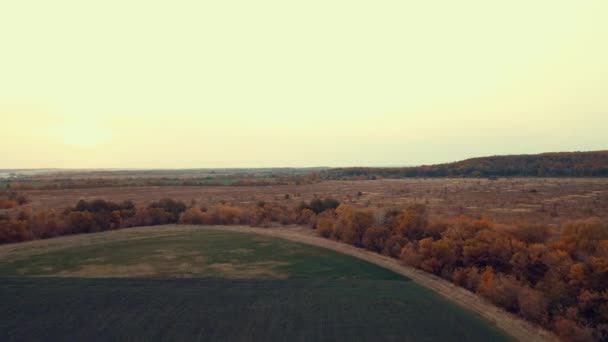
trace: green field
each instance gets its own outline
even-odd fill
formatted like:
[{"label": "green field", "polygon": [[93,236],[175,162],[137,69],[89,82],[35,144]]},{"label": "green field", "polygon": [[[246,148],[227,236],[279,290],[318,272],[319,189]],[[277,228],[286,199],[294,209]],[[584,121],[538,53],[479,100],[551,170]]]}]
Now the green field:
[{"label": "green field", "polygon": [[148,228],[135,234],[126,230],[66,239],[67,243],[46,247],[42,244],[3,253],[0,248],[0,341],[48,340],[141,340],[224,341],[229,340],[294,341],[373,341],[384,340],[407,341],[491,341],[508,340],[505,335],[486,321],[464,309],[452,304],[397,274],[366,262],[328,250],[264,236],[208,230],[174,230],[166,228]]}]

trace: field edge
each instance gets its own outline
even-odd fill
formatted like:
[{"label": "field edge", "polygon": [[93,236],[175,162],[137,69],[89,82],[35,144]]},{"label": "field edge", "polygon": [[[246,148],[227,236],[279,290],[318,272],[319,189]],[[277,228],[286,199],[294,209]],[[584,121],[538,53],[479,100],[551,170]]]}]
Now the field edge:
[{"label": "field edge", "polygon": [[490,303],[473,293],[432,274],[402,264],[396,259],[350,245],[314,235],[314,231],[305,227],[297,227],[261,228],[245,226],[209,226],[187,225],[187,227],[246,233],[252,233],[275,237],[328,249],[366,261],[404,276],[417,284],[438,294],[449,301],[482,317],[502,330],[517,341],[556,341],[557,337],[552,333],[540,327],[534,325]]}]

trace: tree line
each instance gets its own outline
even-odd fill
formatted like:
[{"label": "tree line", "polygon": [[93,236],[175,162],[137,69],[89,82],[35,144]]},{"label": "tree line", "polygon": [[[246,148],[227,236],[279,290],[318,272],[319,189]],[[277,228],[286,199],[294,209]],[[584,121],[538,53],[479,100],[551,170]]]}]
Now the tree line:
[{"label": "tree line", "polygon": [[411,167],[377,168],[356,167],[344,168],[338,168],[322,171],[319,175],[325,179],[375,179],[379,177],[386,178],[439,177],[604,177],[608,176],[608,151],[596,151],[592,152],[578,152],[548,153],[533,155],[515,155],[474,158],[452,163]]},{"label": "tree line", "polygon": [[486,217],[477,218],[459,217],[447,221],[431,222],[424,205],[415,205],[403,210],[392,210],[379,217],[372,211],[340,205],[337,209],[321,212],[312,223],[320,235],[400,259],[406,264],[434,274],[476,293],[494,304],[527,320],[553,331],[565,341],[608,341],[608,223],[595,218],[567,223],[555,230],[543,225],[527,225],[505,226],[492,222]]},{"label": "tree line", "polygon": [[33,178],[22,178],[5,181],[7,188],[15,191],[32,190],[84,189],[99,188],[124,187],[159,186],[259,186],[282,185],[289,184],[287,178],[274,179],[256,178],[240,178],[236,179],[223,177],[181,178],[168,177],[156,178],[84,178],[80,179],[74,178]]},{"label": "tree line", "polygon": [[[224,203],[209,208],[197,206],[193,203],[187,205],[181,201],[166,198],[143,205],[136,205],[131,201],[113,202],[100,199],[91,201],[80,200],[77,204],[62,211],[51,210],[42,210],[35,212],[28,208],[0,214],[0,244],[42,239],[65,235],[100,232],[109,230],[139,226],[150,226],[176,223],[191,224],[232,225],[236,224],[268,227],[274,222],[281,224],[309,224],[316,213],[307,207],[318,211],[337,206],[336,200],[313,201],[301,208],[291,208],[273,203],[259,202],[251,207],[239,207]],[[297,214],[303,212],[302,216]]]}]

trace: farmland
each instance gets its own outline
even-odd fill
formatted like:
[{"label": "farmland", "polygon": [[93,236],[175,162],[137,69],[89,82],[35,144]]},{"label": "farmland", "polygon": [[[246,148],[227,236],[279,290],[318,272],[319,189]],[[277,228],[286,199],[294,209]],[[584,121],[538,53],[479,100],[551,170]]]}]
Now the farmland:
[{"label": "farmland", "polygon": [[[260,278],[265,279],[314,278],[341,279],[345,278],[403,280],[395,274],[367,263],[330,251],[261,236],[212,231],[184,229],[172,226],[154,228],[126,230],[75,237],[64,244],[39,254],[40,246],[30,249],[24,246],[25,250],[4,254],[0,266],[0,274],[4,276],[98,277],[205,277],[235,279]],[[38,242],[43,246],[51,247],[56,240]]]},{"label": "farmland", "polygon": [[93,336],[103,340],[129,339],[214,340],[398,340],[405,341],[438,340],[507,340],[506,335],[476,315],[443,299],[400,275],[358,259],[328,250],[261,235],[168,226],[124,230],[35,241],[0,247],[0,274],[3,278],[0,287],[0,328],[2,340],[37,340],[56,337],[75,340],[89,339]]}]

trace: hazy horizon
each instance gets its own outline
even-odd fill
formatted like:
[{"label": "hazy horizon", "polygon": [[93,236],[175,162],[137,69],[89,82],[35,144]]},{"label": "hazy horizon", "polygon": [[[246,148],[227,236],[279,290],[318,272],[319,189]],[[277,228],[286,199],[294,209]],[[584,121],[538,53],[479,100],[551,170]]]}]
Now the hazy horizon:
[{"label": "hazy horizon", "polygon": [[483,156],[568,151],[604,150],[608,148],[608,43],[608,2],[599,0],[565,1],[513,1],[506,3],[480,1],[406,3],[395,1],[356,3],[345,1],[310,1],[300,4],[282,1],[173,2],[114,1],[92,4],[76,0],[8,2],[0,6],[0,36],[4,45],[0,60],[0,169],[48,168],[165,169],[250,167],[365,166],[398,166],[442,163]]},{"label": "hazy horizon", "polygon": [[324,169],[356,167],[387,168],[415,167],[429,165],[447,164],[471,159],[500,156],[535,155],[549,153],[570,153],[603,152],[608,150],[594,150],[592,151],[547,151],[536,154],[513,154],[476,156],[469,158],[454,160],[444,161],[431,164],[389,165],[343,165],[339,166],[333,165],[322,165],[286,166],[275,166],[271,165],[246,167],[247,166],[228,166],[216,167],[212,166],[206,167],[188,167],[184,168],[166,167],[139,168],[135,167],[99,167],[95,168],[85,167],[61,167],[20,168],[0,168],[0,170],[7,174],[11,171],[45,171],[49,170],[68,171],[135,171],[144,170],[149,171],[162,170],[213,170],[263,169]]}]

